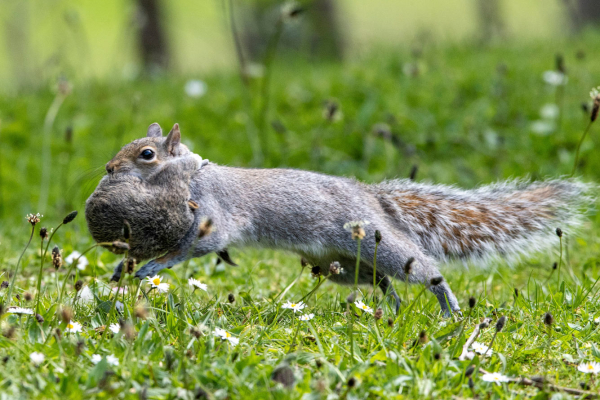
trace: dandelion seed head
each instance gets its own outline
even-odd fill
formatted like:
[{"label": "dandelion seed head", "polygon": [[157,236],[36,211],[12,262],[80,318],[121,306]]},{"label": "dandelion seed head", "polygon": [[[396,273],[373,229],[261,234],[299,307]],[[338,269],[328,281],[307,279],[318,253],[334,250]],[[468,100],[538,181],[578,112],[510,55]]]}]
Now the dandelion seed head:
[{"label": "dandelion seed head", "polygon": [[25,218],[26,218],[29,223],[33,226],[40,222],[41,218],[44,216],[39,213],[35,213],[37,214],[27,214]]}]

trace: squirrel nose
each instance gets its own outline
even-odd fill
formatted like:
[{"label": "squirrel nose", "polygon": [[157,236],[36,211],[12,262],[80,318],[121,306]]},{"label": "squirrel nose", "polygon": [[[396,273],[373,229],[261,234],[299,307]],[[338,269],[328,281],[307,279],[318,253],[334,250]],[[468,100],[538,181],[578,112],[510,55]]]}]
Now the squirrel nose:
[{"label": "squirrel nose", "polygon": [[114,164],[113,164],[110,162],[106,164],[106,171],[110,174],[112,174],[115,170]]}]

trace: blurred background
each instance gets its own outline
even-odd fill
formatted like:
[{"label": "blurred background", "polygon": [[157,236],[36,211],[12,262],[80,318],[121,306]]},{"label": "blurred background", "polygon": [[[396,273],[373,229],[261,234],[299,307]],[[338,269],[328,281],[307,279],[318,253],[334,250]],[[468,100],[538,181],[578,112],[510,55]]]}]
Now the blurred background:
[{"label": "blurred background", "polygon": [[[25,231],[24,214],[39,212],[57,221],[70,209],[84,210],[84,202],[104,173],[104,165],[124,144],[145,134],[148,124],[158,121],[166,132],[176,121],[181,125],[185,143],[202,156],[220,164],[253,167],[294,167],[350,176],[369,182],[398,176],[470,187],[500,179],[528,176],[535,179],[570,174],[576,146],[589,120],[591,88],[600,85],[600,2],[593,0],[430,0],[419,2],[404,0],[312,0],[289,2],[270,0],[206,0],[202,1],[130,0],[13,0],[0,3],[0,245],[11,241],[5,235],[16,226]],[[593,127],[583,145],[579,171],[586,180],[599,178],[600,160],[593,155],[597,138]]]},{"label": "blurred background", "polygon": [[[181,1],[150,0],[60,1],[13,0],[0,2],[0,12],[3,28],[0,32],[0,77],[4,91],[40,84],[49,79],[64,76],[71,80],[100,79],[110,80],[135,79],[146,73],[154,74],[164,69],[177,74],[209,73],[214,71],[235,70],[238,64],[230,27],[231,12],[237,25],[240,48],[248,62],[261,62],[268,42],[275,29],[282,2],[274,0],[232,1],[227,0]],[[441,44],[458,43],[465,40],[489,41],[495,39],[529,40],[536,39],[554,40],[570,34],[599,19],[598,2],[593,0],[459,0],[455,1],[429,0],[420,3],[404,0],[379,0],[366,2],[359,0],[310,0],[283,6],[303,8],[302,20],[285,28],[280,51],[315,60],[352,60],[369,55],[374,47],[404,47],[428,40]]]}]

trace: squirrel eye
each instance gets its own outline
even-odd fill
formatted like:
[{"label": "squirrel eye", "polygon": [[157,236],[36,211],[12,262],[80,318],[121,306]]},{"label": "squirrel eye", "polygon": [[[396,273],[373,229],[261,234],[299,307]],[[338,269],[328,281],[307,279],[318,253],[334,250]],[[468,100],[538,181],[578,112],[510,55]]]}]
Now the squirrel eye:
[{"label": "squirrel eye", "polygon": [[153,151],[150,149],[146,149],[141,152],[140,157],[146,160],[150,160],[154,158],[154,151]]}]

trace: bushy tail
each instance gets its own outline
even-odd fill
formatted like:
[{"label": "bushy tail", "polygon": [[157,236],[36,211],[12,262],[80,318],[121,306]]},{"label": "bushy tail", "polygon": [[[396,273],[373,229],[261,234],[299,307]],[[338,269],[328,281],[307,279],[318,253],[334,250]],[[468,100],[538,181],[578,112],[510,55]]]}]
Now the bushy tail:
[{"label": "bushy tail", "polygon": [[456,259],[484,259],[495,256],[509,257],[534,252],[555,244],[558,240],[556,228],[560,227],[565,233],[571,233],[583,222],[584,215],[593,203],[592,191],[594,186],[574,180],[552,180],[540,182],[511,181],[484,186],[473,190],[463,190],[447,186],[416,183],[409,180],[393,180],[369,186],[396,228],[404,232],[423,247],[429,255],[439,260]]}]

